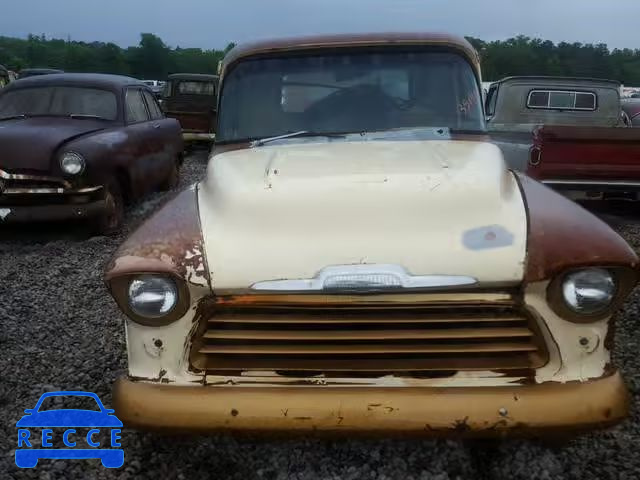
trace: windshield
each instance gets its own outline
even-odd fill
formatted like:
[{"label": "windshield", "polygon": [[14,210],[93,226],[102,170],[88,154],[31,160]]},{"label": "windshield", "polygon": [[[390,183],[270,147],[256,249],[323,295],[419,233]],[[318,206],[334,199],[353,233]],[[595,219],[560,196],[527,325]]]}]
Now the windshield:
[{"label": "windshield", "polygon": [[117,102],[115,94],[109,91],[91,88],[75,87],[45,86],[47,87],[40,87],[20,89],[7,92],[0,97],[0,118],[22,115],[30,116],[41,115],[65,116],[74,115],[83,115],[94,116],[114,121],[117,117]]},{"label": "windshield", "polygon": [[240,63],[227,74],[222,92],[218,136],[218,142],[239,141],[277,136],[302,130],[317,133],[376,131],[403,128],[428,127],[447,127],[452,129],[478,131],[485,130],[479,90],[471,67],[464,59],[455,54],[418,51],[369,52],[334,53],[318,55],[249,60]]}]

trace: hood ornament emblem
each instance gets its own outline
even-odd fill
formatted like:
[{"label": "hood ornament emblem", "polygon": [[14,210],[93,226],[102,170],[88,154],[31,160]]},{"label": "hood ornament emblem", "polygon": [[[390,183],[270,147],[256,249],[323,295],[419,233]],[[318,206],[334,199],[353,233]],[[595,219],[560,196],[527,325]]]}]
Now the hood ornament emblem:
[{"label": "hood ornament emblem", "polygon": [[464,286],[471,286],[477,284],[477,279],[469,276],[432,274],[416,276],[411,274],[402,266],[390,264],[356,264],[324,267],[311,279],[289,279],[262,281],[252,285],[250,289],[264,291],[281,291],[298,292],[321,291],[340,291],[363,292],[385,290],[419,289]]}]

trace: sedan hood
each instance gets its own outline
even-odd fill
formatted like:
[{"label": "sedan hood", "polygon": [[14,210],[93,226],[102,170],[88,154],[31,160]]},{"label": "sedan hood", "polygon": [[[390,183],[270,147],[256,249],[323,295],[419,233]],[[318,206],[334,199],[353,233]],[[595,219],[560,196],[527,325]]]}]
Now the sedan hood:
[{"label": "sedan hood", "polygon": [[220,154],[211,158],[207,178],[199,189],[200,212],[207,259],[214,290],[240,291],[261,282],[318,278],[318,272],[331,266],[360,265],[381,265],[381,271],[395,265],[414,276],[443,275],[473,277],[481,284],[516,284],[522,281],[526,249],[526,214],[519,188],[513,174],[506,168],[499,148],[487,143],[463,141],[371,141],[258,147]]},{"label": "sedan hood", "polygon": [[32,171],[49,172],[52,156],[60,145],[79,136],[105,128],[105,123],[100,121],[73,119],[54,117],[39,117],[33,118],[0,121],[0,169],[11,171]]}]

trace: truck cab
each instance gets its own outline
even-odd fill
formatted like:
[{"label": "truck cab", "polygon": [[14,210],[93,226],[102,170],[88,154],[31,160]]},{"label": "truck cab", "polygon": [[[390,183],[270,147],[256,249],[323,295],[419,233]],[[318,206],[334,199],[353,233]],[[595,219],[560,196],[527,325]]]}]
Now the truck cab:
[{"label": "truck cab", "polygon": [[184,140],[188,142],[194,141],[211,142],[215,137],[215,130],[217,111],[218,76],[205,74],[183,73],[177,73],[169,75],[162,91],[162,107],[168,117],[177,119],[181,124]]},{"label": "truck cab", "polygon": [[611,80],[584,78],[523,76],[506,78],[492,84],[489,89],[485,103],[488,130],[494,142],[501,148],[510,167],[522,171],[527,171],[530,149],[533,143],[533,131],[542,126],[621,127],[626,127],[621,106],[620,95],[620,82]]}]

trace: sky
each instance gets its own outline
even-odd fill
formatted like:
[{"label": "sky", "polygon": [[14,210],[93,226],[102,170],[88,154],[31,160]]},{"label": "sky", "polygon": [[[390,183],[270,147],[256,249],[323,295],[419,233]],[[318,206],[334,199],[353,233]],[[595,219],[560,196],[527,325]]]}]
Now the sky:
[{"label": "sky", "polygon": [[239,43],[256,39],[308,34],[380,31],[435,31],[474,36],[486,40],[504,39],[521,34],[559,42],[606,43],[612,48],[640,48],[640,37],[637,32],[640,15],[640,0],[287,0],[0,0],[0,35],[22,37],[32,33],[55,38],[70,38],[75,40],[113,42],[125,47],[138,44],[140,32],[156,33],[171,47],[223,48],[230,42]]}]

